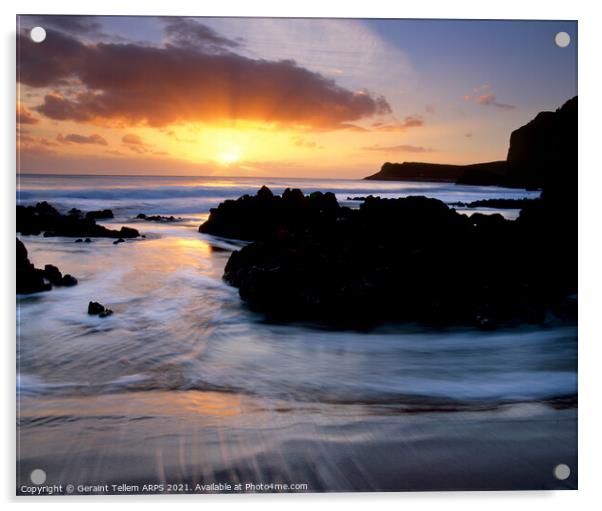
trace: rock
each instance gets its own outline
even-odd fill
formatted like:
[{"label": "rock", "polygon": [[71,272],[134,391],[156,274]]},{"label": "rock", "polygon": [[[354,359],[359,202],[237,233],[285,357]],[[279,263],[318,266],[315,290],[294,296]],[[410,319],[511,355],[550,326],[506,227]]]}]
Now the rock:
[{"label": "rock", "polygon": [[62,274],[57,267],[49,264],[44,266],[44,276],[51,284],[56,285],[60,285],[63,278]]},{"label": "rock", "polygon": [[[82,217],[80,211],[72,209],[69,214],[62,215],[52,206],[45,201],[32,206],[17,206],[17,232],[26,235],[38,235],[43,233],[45,237],[61,236],[78,238],[87,237],[130,238],[139,237],[139,232],[135,229],[123,227],[118,231],[96,224],[95,219],[90,216]],[[101,214],[108,214],[109,210],[104,210]]]},{"label": "rock", "polygon": [[349,196],[347,198],[348,201],[363,201],[367,199],[368,198],[373,198],[373,195],[368,195],[370,196],[357,196],[353,197]]},{"label": "rock", "polygon": [[29,260],[27,251],[25,246],[17,237],[16,242],[16,290],[17,294],[27,294],[50,290],[52,286],[44,280],[44,271],[36,268]]},{"label": "rock", "polygon": [[68,287],[76,285],[78,282],[76,278],[69,274],[67,274],[62,277],[60,284],[61,286],[65,286]]},{"label": "rock", "polygon": [[77,279],[70,275],[63,276],[60,271],[56,266],[49,264],[45,265],[44,269],[38,269],[29,261],[27,251],[25,246],[17,237],[16,244],[16,292],[19,294],[27,294],[50,290],[52,285],[61,286],[72,286],[77,284]]},{"label": "rock", "polygon": [[216,208],[211,208],[208,220],[199,227],[199,232],[243,240],[255,240],[264,238],[277,233],[282,236],[304,231],[312,226],[318,228],[320,223],[333,220],[339,207],[334,194],[316,192],[307,197],[298,189],[286,189],[281,197],[273,194],[267,187],[263,186],[255,196],[246,195],[236,200],[228,200],[222,203]]},{"label": "rock", "polygon": [[106,317],[113,314],[112,310],[107,308],[103,305],[98,302],[90,301],[88,307],[88,315],[97,315],[102,318]]},{"label": "rock", "polygon": [[291,191],[284,196],[245,197],[222,204],[212,212],[204,228],[218,235],[234,232],[239,239],[244,236],[252,242],[231,254],[224,272],[224,280],[239,289],[240,296],[250,308],[278,321],[319,320],[341,328],[367,327],[386,321],[423,323],[440,326],[460,324],[486,329],[512,323],[542,323],[548,313],[561,314],[571,322],[575,319],[566,303],[567,297],[575,293],[577,280],[572,267],[565,266],[562,256],[567,252],[557,246],[568,239],[562,234],[553,234],[557,225],[552,214],[541,219],[541,212],[532,210],[532,220],[510,221],[499,215],[474,214],[470,217],[459,214],[439,200],[422,197],[395,199],[368,198],[355,210],[339,207],[334,196],[316,193],[309,197]]},{"label": "rock", "polygon": [[80,238],[79,238],[75,240],[75,243],[80,243],[84,241]]},{"label": "rock", "polygon": [[120,243],[124,243],[126,241],[122,238],[120,238],[116,240],[112,243],[115,245]]},{"label": "rock", "polygon": [[505,199],[502,198],[498,199],[489,199],[477,200],[469,203],[459,202],[449,203],[448,206],[468,208],[482,208],[505,209],[520,209],[540,199],[530,199],[526,198],[520,199]]},{"label": "rock", "polygon": [[142,213],[139,213],[136,218],[148,221],[157,222],[178,222],[184,220],[179,217],[177,218],[173,216],[169,216],[153,215],[148,216]]},{"label": "rock", "polygon": [[89,237],[84,239],[85,243],[91,243],[91,241],[92,241]]},{"label": "rock", "polygon": [[575,96],[554,112],[540,112],[535,118],[525,125],[512,132],[508,152],[507,159],[512,177],[523,185],[548,189],[548,193],[552,193],[552,189],[558,189],[564,198],[569,194],[576,197],[577,185],[577,174],[568,170],[577,163],[578,100]]},{"label": "rock", "polygon": [[104,210],[92,211],[86,213],[85,217],[88,219],[94,219],[92,220],[103,219],[110,219],[114,218],[114,215],[112,211],[113,210],[107,209]]},{"label": "rock", "polygon": [[364,179],[370,180],[394,180],[449,182],[480,185],[512,186],[507,176],[508,172],[506,161],[489,162],[465,165],[441,164],[414,162],[393,163],[387,162],[383,164],[380,171]]},{"label": "rock", "polygon": [[[294,189],[286,188],[282,195],[282,200],[292,203],[301,203],[305,198],[303,192],[299,189]],[[263,193],[264,198],[272,199],[273,195],[271,191],[265,185],[257,192],[257,197],[260,199]],[[314,192],[317,193],[322,193],[320,192]]]},{"label": "rock", "polygon": [[257,197],[258,199],[262,199],[269,200],[273,198],[273,194],[270,189],[266,186],[264,184],[257,193]]}]

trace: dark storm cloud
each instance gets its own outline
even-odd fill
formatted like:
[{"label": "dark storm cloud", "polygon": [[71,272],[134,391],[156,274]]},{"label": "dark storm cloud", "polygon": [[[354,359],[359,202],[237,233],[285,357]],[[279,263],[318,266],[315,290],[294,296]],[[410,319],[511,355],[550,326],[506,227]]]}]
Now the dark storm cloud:
[{"label": "dark storm cloud", "polygon": [[[51,119],[84,122],[113,122],[128,125],[146,124],[156,127],[188,122],[219,122],[241,120],[269,123],[275,126],[293,126],[314,129],[349,129],[350,122],[377,115],[391,114],[391,109],[384,97],[372,95],[364,90],[354,91],[339,86],[334,81],[300,66],[291,60],[273,61],[253,59],[229,52],[216,52],[181,43],[157,47],[135,44],[100,43],[87,45],[54,30],[48,30],[44,44],[36,44],[22,34],[18,40],[19,60],[18,78],[21,83],[34,87],[49,87],[58,91],[46,95],[42,104],[35,109]],[[217,37],[212,43],[224,45],[224,40],[217,35],[194,26],[195,37],[209,39]],[[75,82],[80,84],[80,93],[69,96],[60,93],[60,86]],[[186,39],[193,37],[189,32]]]}]

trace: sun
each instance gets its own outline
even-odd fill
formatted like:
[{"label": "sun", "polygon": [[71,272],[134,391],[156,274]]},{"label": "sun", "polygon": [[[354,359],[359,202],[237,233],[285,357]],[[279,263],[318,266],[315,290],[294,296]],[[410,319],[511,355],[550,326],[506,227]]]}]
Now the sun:
[{"label": "sun", "polygon": [[221,164],[226,165],[230,165],[240,160],[241,155],[241,151],[236,148],[230,148],[219,153],[216,158]]}]

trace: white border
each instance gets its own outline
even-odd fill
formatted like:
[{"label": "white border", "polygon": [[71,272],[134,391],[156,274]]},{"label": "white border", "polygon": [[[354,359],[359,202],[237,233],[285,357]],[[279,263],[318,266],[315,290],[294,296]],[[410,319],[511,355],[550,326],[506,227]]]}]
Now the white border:
[{"label": "white border", "polygon": [[[243,506],[252,510],[286,506],[294,509],[307,507],[344,505],[348,509],[363,509],[369,502],[390,509],[406,506],[414,508],[460,510],[474,509],[505,510],[517,505],[547,511],[591,504],[596,501],[600,466],[600,429],[602,342],[600,261],[602,261],[600,212],[602,185],[599,148],[602,116],[599,99],[602,89],[600,64],[602,27],[596,12],[596,2],[507,0],[497,3],[470,0],[408,2],[379,0],[365,2],[310,0],[291,2],[260,0],[217,2],[186,1],[178,0],[125,2],[121,0],[103,0],[97,3],[68,0],[23,0],[0,3],[3,50],[1,120],[3,214],[2,287],[0,311],[5,328],[3,337],[4,389],[2,400],[6,418],[2,423],[2,437],[5,442],[4,459],[0,466],[4,500],[14,504],[16,500],[27,508],[40,503],[46,508],[62,508],[65,504],[112,505],[123,508],[132,503],[154,507],[178,504],[205,506],[219,503],[228,507]],[[284,495],[139,497],[29,498],[14,498],[15,464],[14,450],[15,428],[15,301],[14,297],[15,105],[15,18],[15,14],[85,14],[265,16],[442,18],[513,19],[575,19],[579,20],[580,237],[579,426],[579,490],[574,492],[533,492],[427,493]]]}]

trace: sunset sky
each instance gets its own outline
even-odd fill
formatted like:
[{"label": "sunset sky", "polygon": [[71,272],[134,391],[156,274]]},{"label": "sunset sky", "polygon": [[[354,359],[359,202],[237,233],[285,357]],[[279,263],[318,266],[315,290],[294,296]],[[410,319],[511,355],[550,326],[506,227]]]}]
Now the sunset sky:
[{"label": "sunset sky", "polygon": [[[556,109],[576,93],[577,22],[202,18],[24,16],[18,18],[17,63],[18,97],[17,101],[18,165],[21,172],[57,173],[330,177],[362,177],[377,171],[384,161],[425,161],[447,163],[469,163],[505,159],[510,131],[528,122],[539,111]],[[47,39],[38,45],[29,39],[29,28],[40,25],[47,30]],[[573,41],[567,49],[555,46],[554,35],[559,31],[568,31]]]}]

